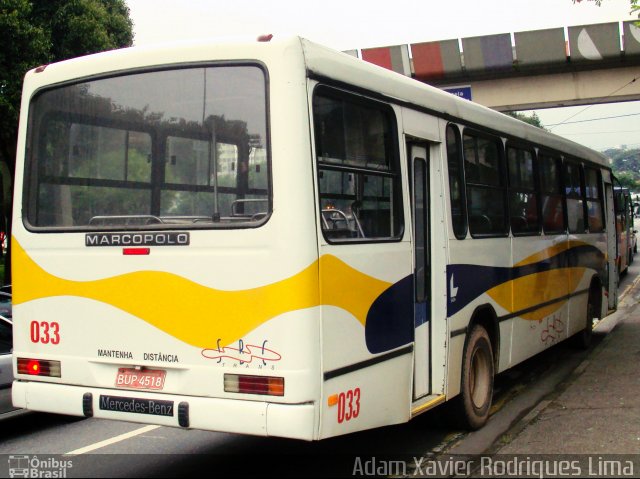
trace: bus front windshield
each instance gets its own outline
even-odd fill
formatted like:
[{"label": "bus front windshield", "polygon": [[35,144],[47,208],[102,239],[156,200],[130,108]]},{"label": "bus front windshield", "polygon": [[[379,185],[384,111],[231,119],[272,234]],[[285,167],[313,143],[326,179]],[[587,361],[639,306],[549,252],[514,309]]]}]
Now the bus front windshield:
[{"label": "bus front windshield", "polygon": [[228,65],[144,72],[91,80],[43,90],[35,95],[30,105],[24,204],[26,226],[35,229],[94,229],[250,227],[266,222],[271,210],[271,200],[268,150],[265,71],[256,65]]}]

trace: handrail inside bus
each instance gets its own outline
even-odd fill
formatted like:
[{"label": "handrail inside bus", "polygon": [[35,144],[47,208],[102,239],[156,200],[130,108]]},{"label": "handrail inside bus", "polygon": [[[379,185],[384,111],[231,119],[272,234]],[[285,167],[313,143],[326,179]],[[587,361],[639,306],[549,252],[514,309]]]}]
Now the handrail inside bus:
[{"label": "handrail inside bus", "polygon": [[143,221],[143,224],[161,224],[166,223],[161,218],[153,215],[104,215],[100,216],[94,216],[89,220],[89,225],[105,225],[114,223],[127,225],[131,224],[135,224],[135,221]]},{"label": "handrail inside bus", "polygon": [[[341,232],[355,232],[357,236],[355,237],[365,238],[366,236],[358,219],[354,213],[350,218],[353,220],[354,228],[350,227],[350,220],[345,213],[341,210],[333,208],[326,208],[322,210],[322,218],[323,228],[327,233],[340,231]],[[339,228],[338,225],[340,222],[344,222],[346,228]]]},{"label": "handrail inside bus", "polygon": [[[231,216],[249,216],[243,213],[238,213],[237,210],[238,205],[242,205],[252,203],[268,203],[268,199],[257,199],[238,199],[233,201],[231,205]],[[250,216],[263,215],[266,215],[266,212],[260,212]]]}]

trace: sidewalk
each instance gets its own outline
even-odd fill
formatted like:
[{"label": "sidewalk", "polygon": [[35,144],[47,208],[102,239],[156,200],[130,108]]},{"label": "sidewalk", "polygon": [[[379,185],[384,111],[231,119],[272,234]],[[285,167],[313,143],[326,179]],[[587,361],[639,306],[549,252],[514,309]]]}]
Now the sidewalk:
[{"label": "sidewalk", "polygon": [[640,454],[640,305],[633,292],[627,300],[627,306],[619,311],[617,324],[612,330],[562,385],[565,389],[554,398],[541,403],[514,429],[503,437],[493,452],[500,454]]}]

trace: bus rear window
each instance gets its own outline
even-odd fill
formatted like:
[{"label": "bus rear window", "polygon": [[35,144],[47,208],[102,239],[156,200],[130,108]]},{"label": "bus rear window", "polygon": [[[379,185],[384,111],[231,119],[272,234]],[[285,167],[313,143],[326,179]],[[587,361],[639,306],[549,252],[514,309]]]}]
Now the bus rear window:
[{"label": "bus rear window", "polygon": [[271,212],[271,199],[268,151],[265,72],[256,65],[238,65],[180,69],[139,73],[94,80],[41,91],[32,99],[28,134],[27,185],[24,198],[27,226],[38,228],[120,229],[131,227],[247,227],[262,224]]}]

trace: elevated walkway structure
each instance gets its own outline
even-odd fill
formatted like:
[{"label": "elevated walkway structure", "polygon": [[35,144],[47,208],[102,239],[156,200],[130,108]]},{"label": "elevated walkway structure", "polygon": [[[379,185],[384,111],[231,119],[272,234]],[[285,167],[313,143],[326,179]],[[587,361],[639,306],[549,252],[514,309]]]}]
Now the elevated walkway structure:
[{"label": "elevated walkway structure", "polygon": [[[362,49],[359,55],[362,59],[433,85],[500,111],[523,110],[567,106],[640,100],[640,28],[631,21],[557,28],[402,45]],[[346,53],[358,56],[357,49]]]}]

